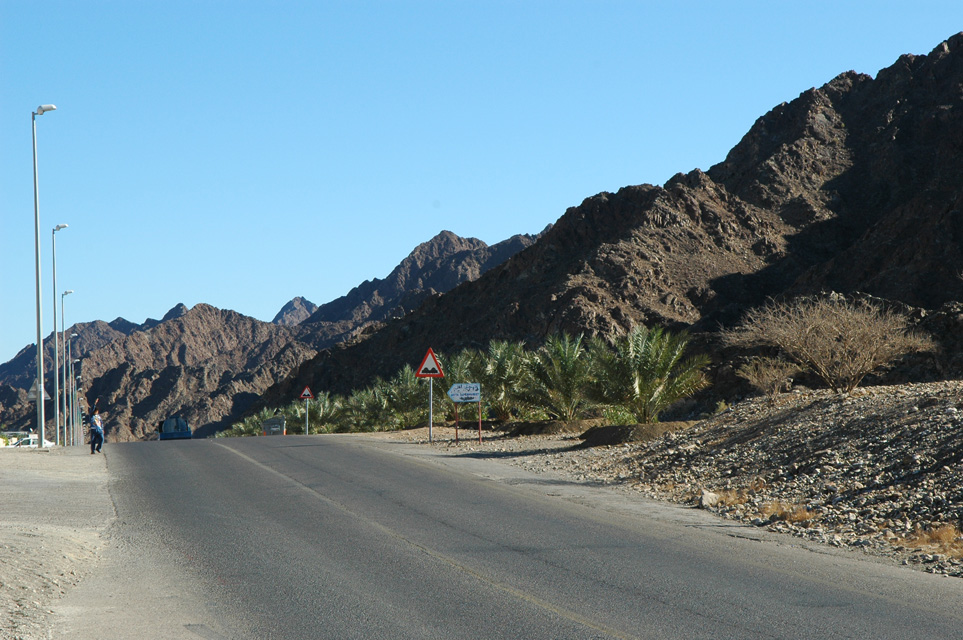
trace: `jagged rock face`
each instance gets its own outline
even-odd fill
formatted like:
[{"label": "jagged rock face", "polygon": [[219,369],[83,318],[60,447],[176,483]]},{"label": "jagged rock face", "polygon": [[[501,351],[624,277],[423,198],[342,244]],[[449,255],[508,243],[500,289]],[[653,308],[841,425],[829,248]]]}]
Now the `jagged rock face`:
[{"label": "jagged rock face", "polygon": [[207,426],[208,430],[221,426],[225,417],[240,414],[265,389],[283,377],[288,371],[316,353],[312,347],[295,339],[297,333],[292,328],[259,321],[237,313],[199,304],[183,315],[167,320],[148,330],[135,333],[92,352],[85,362],[85,377],[92,381],[86,395],[90,403],[106,411],[108,437],[112,440],[142,439],[151,435],[160,421],[177,412],[193,427]]},{"label": "jagged rock face", "polygon": [[416,365],[429,345],[437,351],[484,345],[491,337],[538,341],[554,331],[608,335],[640,322],[709,332],[738,320],[744,310],[771,297],[828,290],[849,293],[859,291],[921,307],[934,308],[949,301],[963,299],[963,281],[958,274],[963,260],[963,154],[963,33],[938,46],[929,56],[905,56],[873,78],[850,71],[761,117],[724,161],[707,170],[676,175],[662,187],[643,185],[600,194],[571,209],[537,243],[499,267],[441,297],[433,297],[415,312],[347,348],[325,351],[267,396],[268,401],[292,393],[285,385],[347,391],[377,375],[390,375],[405,363]]},{"label": "jagged rock face", "polygon": [[[118,318],[110,323],[98,322],[76,325],[67,332],[79,334],[74,343],[75,355],[82,356],[86,398],[106,414],[108,437],[117,441],[150,437],[158,422],[176,412],[205,434],[227,425],[245,412],[261,393],[315,354],[317,349],[372,329],[388,317],[405,315],[419,306],[426,297],[471,279],[535,241],[533,236],[517,236],[490,247],[480,241],[445,232],[416,248],[387,278],[359,286],[348,296],[325,306],[324,313],[310,323],[303,322],[319,308],[301,297],[288,302],[271,324],[201,304],[190,310],[179,303],[159,321],[151,319],[140,325]],[[32,425],[34,406],[26,401],[26,391],[33,379],[34,351],[28,347],[14,360],[0,368],[0,420],[17,427]],[[53,362],[52,338],[45,343],[48,378]]]},{"label": "jagged rock face", "polygon": [[367,329],[389,320],[405,316],[421,305],[424,300],[432,295],[449,291],[464,282],[477,279],[480,275],[534,243],[539,236],[517,235],[491,246],[476,238],[462,238],[448,231],[443,231],[433,238],[415,248],[386,278],[367,281],[351,290],[348,294],[319,307],[313,315],[302,323],[302,329],[311,336],[312,343],[325,347],[358,337]]},{"label": "jagged rock face", "polygon": [[272,321],[273,323],[288,326],[295,326],[307,319],[318,310],[318,306],[302,297],[298,296],[285,304]]}]

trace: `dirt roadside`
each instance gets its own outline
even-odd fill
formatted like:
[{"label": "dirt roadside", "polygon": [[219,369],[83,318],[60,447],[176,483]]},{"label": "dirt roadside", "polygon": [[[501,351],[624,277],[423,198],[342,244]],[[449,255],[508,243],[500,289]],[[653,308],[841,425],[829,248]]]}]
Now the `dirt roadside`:
[{"label": "dirt roadside", "polygon": [[107,486],[108,478],[105,458],[101,455],[91,455],[85,447],[55,448],[47,450],[31,450],[0,448],[0,595],[0,640],[48,640],[50,605],[76,585],[98,565],[103,547],[103,535],[115,516]]}]

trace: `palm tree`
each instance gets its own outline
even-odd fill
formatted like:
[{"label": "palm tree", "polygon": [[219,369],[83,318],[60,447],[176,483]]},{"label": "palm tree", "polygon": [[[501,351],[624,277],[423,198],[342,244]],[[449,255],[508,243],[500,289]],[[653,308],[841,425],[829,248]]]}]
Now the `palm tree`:
[{"label": "palm tree", "polygon": [[315,398],[309,402],[308,406],[309,420],[313,432],[329,432],[333,430],[338,422],[340,414],[342,410],[343,401],[340,397],[330,394],[327,390],[316,394]]},{"label": "palm tree", "polygon": [[383,392],[387,399],[387,407],[393,423],[402,428],[414,426],[422,419],[427,409],[427,394],[423,388],[410,365],[406,365],[383,387]]},{"label": "palm tree", "polygon": [[600,341],[594,341],[591,348],[594,372],[590,395],[598,402],[623,408],[631,413],[639,423],[657,422],[661,412],[675,402],[691,395],[709,384],[702,371],[709,363],[709,358],[702,354],[683,359],[689,338],[686,333],[673,334],[661,328],[634,327],[628,335],[618,339],[612,349]]},{"label": "palm tree", "polygon": [[552,418],[568,421],[578,419],[589,404],[585,392],[591,371],[590,362],[585,349],[582,335],[572,338],[565,334],[557,334],[548,338],[545,344],[526,361],[526,375],[523,396],[530,405],[542,409]]},{"label": "palm tree", "polygon": [[518,395],[525,372],[525,349],[522,342],[494,341],[489,342],[488,350],[473,361],[472,370],[472,378],[481,384],[482,399],[488,408],[488,414],[493,420],[504,421],[511,420],[521,407],[521,402]]},{"label": "palm tree", "polygon": [[341,431],[374,431],[387,425],[390,421],[387,398],[383,390],[385,384],[383,380],[377,379],[372,387],[354,391],[344,402],[344,408],[341,418]]},{"label": "palm tree", "polygon": [[255,436],[261,434],[261,424],[266,420],[274,416],[274,409],[268,408],[263,408],[256,414],[246,417],[240,422],[233,424],[231,428],[217,433],[214,437],[228,437]]}]

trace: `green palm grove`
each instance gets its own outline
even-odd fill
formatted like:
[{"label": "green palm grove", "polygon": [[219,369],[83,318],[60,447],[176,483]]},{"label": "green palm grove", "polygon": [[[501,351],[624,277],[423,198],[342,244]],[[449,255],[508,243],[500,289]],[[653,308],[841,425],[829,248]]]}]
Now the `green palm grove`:
[{"label": "green palm grove", "polygon": [[[498,422],[551,419],[565,421],[604,416],[614,423],[655,423],[665,409],[708,385],[702,370],[710,363],[705,355],[687,356],[688,335],[656,328],[637,327],[610,344],[600,339],[560,334],[550,336],[540,348],[529,350],[520,342],[492,341],[485,350],[464,350],[450,355],[438,354],[447,377],[435,380],[434,415],[454,418],[454,406],[445,393],[452,383],[479,382],[482,389],[482,410],[487,419]],[[413,369],[406,365],[389,380],[378,378],[371,385],[343,397],[320,392],[307,406],[310,433],[372,431],[408,428],[428,424],[428,382],[416,377]],[[296,401],[280,409],[266,409],[239,422],[217,436],[260,435],[262,421],[277,414],[285,415],[288,434],[305,432],[305,402]]]}]

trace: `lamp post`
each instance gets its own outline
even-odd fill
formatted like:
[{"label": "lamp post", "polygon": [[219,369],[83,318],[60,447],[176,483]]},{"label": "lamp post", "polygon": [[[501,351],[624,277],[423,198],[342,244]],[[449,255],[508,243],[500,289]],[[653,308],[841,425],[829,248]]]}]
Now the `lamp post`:
[{"label": "lamp post", "polygon": [[38,447],[44,448],[44,379],[42,328],[41,275],[39,201],[38,174],[36,132],[36,116],[41,115],[46,112],[56,110],[56,106],[51,104],[39,106],[36,112],[32,112],[33,171],[34,180],[35,246],[36,292],[37,342],[37,363],[36,394],[38,430]]},{"label": "lamp post", "polygon": [[[70,355],[69,343],[65,331],[65,321],[64,300],[65,296],[73,293],[73,290],[66,290],[61,295],[61,334],[65,347],[65,358],[63,370],[63,395],[64,437],[63,443],[66,447],[67,441],[67,433],[68,413],[67,409],[69,389],[67,383],[67,372]],[[54,286],[56,286],[56,260],[54,256]],[[67,225],[58,225],[58,227],[65,227]],[[56,331],[56,315],[55,317],[55,333]],[[56,350],[55,352],[55,361],[56,359]],[[55,368],[55,374],[58,372]],[[56,303],[54,307],[56,311]]]},{"label": "lamp post", "polygon": [[[55,389],[54,398],[55,428],[56,429],[55,440],[55,444],[61,444],[60,405],[59,362],[59,345],[61,336],[57,331],[57,322],[56,297],[57,285],[56,240],[56,232],[69,226],[66,224],[59,224],[52,229],[52,251],[53,305],[54,362],[53,368]],[[66,412],[64,416],[66,419]]]},{"label": "lamp post", "polygon": [[74,368],[73,364],[78,364],[82,361],[79,359],[71,360],[71,369],[72,403],[71,407],[72,415],[72,442],[77,445],[81,444],[78,438],[77,431],[77,425],[80,421],[79,410],[79,405],[77,396],[78,382],[80,378],[79,374],[74,380],[73,374]]},{"label": "lamp post", "polygon": [[[81,422],[81,415],[82,409],[80,401],[80,397],[81,375],[76,375],[74,381],[74,401],[75,405],[74,409],[75,415],[75,429],[77,432],[78,444],[82,444],[83,436],[83,426]],[[75,362],[80,363],[79,359]],[[79,426],[79,430],[76,428]]]}]

